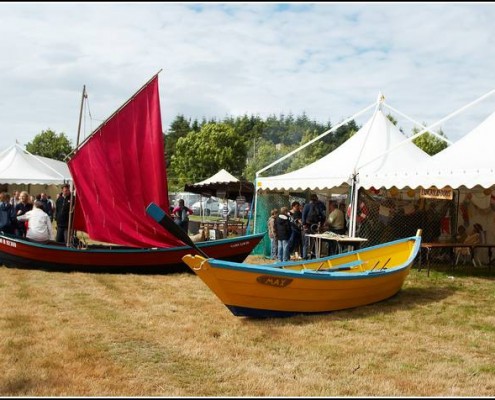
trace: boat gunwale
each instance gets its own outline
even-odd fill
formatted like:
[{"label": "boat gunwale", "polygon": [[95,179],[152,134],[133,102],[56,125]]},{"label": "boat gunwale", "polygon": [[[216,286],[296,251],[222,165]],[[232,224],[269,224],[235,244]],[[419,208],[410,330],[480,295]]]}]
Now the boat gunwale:
[{"label": "boat gunwale", "polygon": [[319,280],[342,279],[378,278],[387,275],[392,275],[401,272],[412,264],[419,251],[421,243],[421,236],[412,236],[373,246],[337,255],[333,255],[322,258],[309,260],[309,263],[316,263],[354,254],[377,249],[407,242],[414,242],[414,246],[411,250],[409,256],[406,261],[395,267],[375,270],[369,270],[352,272],[334,271],[328,270],[318,271],[307,269],[296,270],[282,268],[285,266],[295,266],[305,263],[300,261],[280,262],[279,263],[258,265],[243,263],[238,263],[211,258],[206,260],[212,268],[216,268],[224,270],[234,270],[240,272],[262,273],[268,275],[286,276],[288,277]]},{"label": "boat gunwale", "polygon": [[[6,241],[23,245],[27,247],[33,247],[48,250],[64,251],[82,253],[133,253],[156,252],[161,252],[165,253],[173,251],[192,249],[190,245],[168,247],[170,248],[152,247],[148,248],[144,247],[139,247],[133,248],[128,246],[109,244],[92,244],[87,247],[83,248],[68,247],[61,243],[43,243],[30,240],[1,232],[0,233],[0,241],[7,245]],[[257,233],[237,237],[214,240],[210,240],[196,243],[197,247],[209,247],[209,245],[227,245],[230,243],[234,244],[246,240],[256,239],[261,236],[262,237],[266,233]],[[94,248],[97,246],[101,246],[103,248]]]}]

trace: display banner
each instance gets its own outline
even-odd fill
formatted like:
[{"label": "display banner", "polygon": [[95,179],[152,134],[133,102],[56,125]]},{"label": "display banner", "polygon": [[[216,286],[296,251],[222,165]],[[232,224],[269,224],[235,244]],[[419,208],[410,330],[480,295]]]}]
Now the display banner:
[{"label": "display banner", "polygon": [[448,200],[452,200],[453,198],[453,189],[451,188],[442,188],[444,189],[431,188],[425,189],[421,188],[420,191],[420,198],[441,199]]}]

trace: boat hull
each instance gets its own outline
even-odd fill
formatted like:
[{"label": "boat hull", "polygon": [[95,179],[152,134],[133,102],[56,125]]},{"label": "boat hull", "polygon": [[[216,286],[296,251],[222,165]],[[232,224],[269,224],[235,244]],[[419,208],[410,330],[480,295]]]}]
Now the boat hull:
[{"label": "boat hull", "polygon": [[[164,249],[160,248],[133,248],[129,247],[96,245],[85,248],[71,248],[58,244],[42,244],[3,234],[5,235],[0,235],[0,263],[8,266],[47,269],[61,271],[114,272],[149,273],[158,273],[184,271],[190,271],[182,261],[184,256],[195,252],[191,247],[187,246]],[[263,238],[263,233],[238,237],[197,243],[198,247],[212,257],[239,262],[243,261]]]},{"label": "boat hull", "polygon": [[235,316],[262,317],[275,317],[306,313],[323,313],[371,304],[387,299],[399,292],[407,276],[420,245],[420,240],[414,237],[339,255],[305,262],[291,262],[268,265],[256,265],[228,262],[212,259],[205,259],[199,256],[185,256],[184,261],[196,273]]}]

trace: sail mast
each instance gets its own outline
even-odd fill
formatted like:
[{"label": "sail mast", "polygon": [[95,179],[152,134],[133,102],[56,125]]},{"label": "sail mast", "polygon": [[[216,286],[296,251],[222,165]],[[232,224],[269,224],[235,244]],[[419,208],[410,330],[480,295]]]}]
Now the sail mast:
[{"label": "sail mast", "polygon": [[[75,199],[74,192],[74,181],[72,178],[70,188],[71,199],[69,211],[68,227],[68,231],[66,241],[66,246],[69,247],[71,243],[72,231],[72,224],[74,208],[74,203]],[[87,97],[85,85],[83,85],[83,89],[82,93],[79,118],[78,127],[76,146],[76,149],[79,145],[80,135],[82,120],[84,101]]]},{"label": "sail mast", "polygon": [[129,103],[144,89],[148,86],[153,79],[163,70],[161,69],[139,89],[120,107],[95,129],[81,144],[77,144],[76,148],[66,157],[69,158],[81,147],[84,146],[87,141],[97,132],[103,128],[108,121],[109,121],[125,107]]}]

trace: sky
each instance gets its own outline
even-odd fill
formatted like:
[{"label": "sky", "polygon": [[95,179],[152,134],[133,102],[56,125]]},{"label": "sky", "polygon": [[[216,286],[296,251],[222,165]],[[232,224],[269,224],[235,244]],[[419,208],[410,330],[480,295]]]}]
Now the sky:
[{"label": "sky", "polygon": [[[260,3],[238,2],[120,2],[115,3],[95,2],[35,3],[1,2],[0,8],[0,150],[16,143],[25,145],[46,129],[64,134],[76,145],[82,90],[86,86],[89,108],[85,109],[81,135],[82,141],[158,71],[163,129],[167,131],[178,114],[192,120],[253,115],[262,117],[304,113],[314,121],[335,125],[376,103],[380,93],[385,96],[385,103],[401,114],[384,107],[384,111],[392,114],[406,135],[410,136],[415,122],[430,125],[455,114],[439,126],[453,143],[478,125],[495,110],[495,60],[495,3],[475,2],[350,2],[272,2]],[[363,124],[372,117],[373,109],[356,117],[356,122]]]}]

